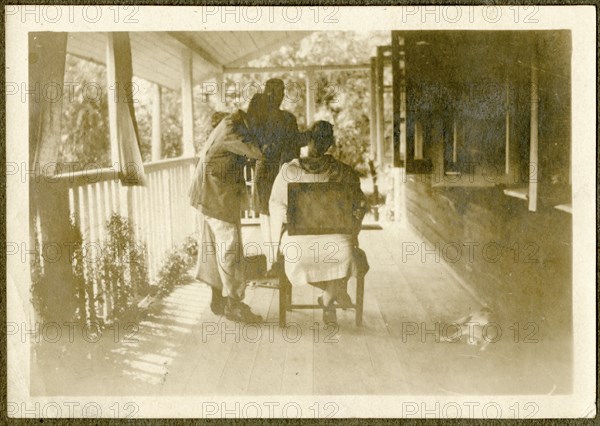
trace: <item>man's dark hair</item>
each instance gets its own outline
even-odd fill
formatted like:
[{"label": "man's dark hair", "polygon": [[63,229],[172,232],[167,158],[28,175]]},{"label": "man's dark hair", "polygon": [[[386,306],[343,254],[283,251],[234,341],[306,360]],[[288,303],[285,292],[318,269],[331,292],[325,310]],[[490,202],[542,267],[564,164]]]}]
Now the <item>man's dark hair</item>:
[{"label": "man's dark hair", "polygon": [[278,78],[273,78],[266,81],[264,93],[267,95],[271,94],[274,92],[279,91],[283,91],[285,88],[284,81]]},{"label": "man's dark hair", "polygon": [[331,146],[335,144],[333,129],[333,125],[326,121],[316,121],[311,127],[309,131],[316,150],[319,155],[323,155]]},{"label": "man's dark hair", "polygon": [[265,86],[264,94],[268,108],[275,109],[279,108],[285,96],[285,86],[283,80],[277,78],[273,78],[266,81]]}]

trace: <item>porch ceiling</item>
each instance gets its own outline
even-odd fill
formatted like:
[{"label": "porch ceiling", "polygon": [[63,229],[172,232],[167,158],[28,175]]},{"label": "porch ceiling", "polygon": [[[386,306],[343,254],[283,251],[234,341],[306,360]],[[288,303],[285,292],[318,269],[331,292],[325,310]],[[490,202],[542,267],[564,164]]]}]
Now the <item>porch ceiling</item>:
[{"label": "porch ceiling", "polygon": [[[132,50],[133,72],[136,76],[172,89],[178,89],[181,84],[181,50],[187,47],[193,51],[194,83],[199,83],[225,68],[241,66],[284,45],[292,43],[312,33],[304,31],[266,31],[262,32],[234,31],[212,32],[198,31],[196,32],[131,32],[130,37]],[[106,59],[106,33],[88,32],[78,33],[69,33],[67,51],[73,55],[104,64]]]}]

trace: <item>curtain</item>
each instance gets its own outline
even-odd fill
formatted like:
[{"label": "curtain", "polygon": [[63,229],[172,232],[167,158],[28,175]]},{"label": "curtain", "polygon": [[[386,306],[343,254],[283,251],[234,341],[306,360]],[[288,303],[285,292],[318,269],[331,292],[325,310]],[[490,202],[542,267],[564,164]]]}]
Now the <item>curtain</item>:
[{"label": "curtain", "polygon": [[[140,141],[137,123],[135,116],[133,100],[132,67],[131,47],[128,33],[122,32],[116,32],[108,35],[113,48],[109,50],[109,55],[108,62],[114,63],[114,90],[109,93],[109,102],[115,102],[117,120],[116,125],[116,133],[118,149],[119,179],[124,186],[145,185],[145,176],[143,162],[140,149]],[[109,66],[108,73],[112,71]]]},{"label": "curtain", "polygon": [[61,123],[64,76],[66,56],[67,32],[45,32],[43,33],[30,33],[29,38],[29,149],[30,166],[38,165],[41,171],[54,171],[54,167],[43,167],[57,160],[59,147],[61,143]]},{"label": "curtain", "polygon": [[[57,170],[54,166],[57,160],[61,141],[61,124],[67,40],[67,33],[40,32],[42,33],[30,33],[28,43],[28,57],[29,73],[28,77],[29,123],[29,167],[36,170],[36,178],[29,178],[29,202],[30,246],[35,253],[31,258],[32,281],[37,283],[33,296],[39,299],[44,313],[42,318],[47,321],[70,321],[75,317],[78,304],[76,282],[74,278],[70,256],[64,254],[52,260],[45,261],[44,254],[50,253],[53,246],[68,247],[76,238],[70,225],[69,208],[69,196],[67,188],[50,179],[36,179],[41,174],[52,175]],[[34,267],[37,262],[41,269]],[[40,278],[42,269],[44,278]]]}]

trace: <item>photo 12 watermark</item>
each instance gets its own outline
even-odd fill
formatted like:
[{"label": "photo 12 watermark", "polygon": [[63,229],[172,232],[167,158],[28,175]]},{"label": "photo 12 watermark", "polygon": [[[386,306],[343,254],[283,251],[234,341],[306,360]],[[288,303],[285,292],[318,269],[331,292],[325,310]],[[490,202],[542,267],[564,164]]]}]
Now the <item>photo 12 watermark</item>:
[{"label": "photo 12 watermark", "polygon": [[65,25],[79,23],[96,24],[100,22],[106,22],[128,24],[139,24],[138,13],[141,6],[133,5],[125,5],[99,6],[95,5],[75,6],[39,5],[10,5],[5,7],[5,22],[10,19],[16,18],[20,23],[51,24],[58,24]]},{"label": "photo 12 watermark", "polygon": [[597,251],[593,235],[595,147],[596,9],[586,6],[417,4],[404,6],[286,5],[13,5],[5,6],[6,49],[6,241],[2,249],[6,259],[7,416],[11,418],[174,418],[251,419],[407,418],[467,419],[595,417],[595,258]]},{"label": "photo 12 watermark", "polygon": [[107,418],[138,418],[139,406],[136,402],[115,402],[108,405],[95,402],[84,402],[73,400],[74,401],[26,402],[7,402],[7,416],[10,418],[33,418],[42,420],[45,419],[68,418],[82,418],[86,419]]}]

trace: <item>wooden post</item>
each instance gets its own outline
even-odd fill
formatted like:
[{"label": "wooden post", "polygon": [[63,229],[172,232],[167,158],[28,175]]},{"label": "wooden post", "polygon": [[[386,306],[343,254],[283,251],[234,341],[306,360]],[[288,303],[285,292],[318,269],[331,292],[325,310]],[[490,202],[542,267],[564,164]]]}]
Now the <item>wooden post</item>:
[{"label": "wooden post", "polygon": [[51,175],[55,173],[56,167],[44,167],[56,162],[62,144],[61,133],[62,102],[56,102],[55,96],[62,94],[65,69],[67,38],[67,33],[49,33],[42,35],[29,34],[29,52],[31,56],[36,58],[36,62],[30,65],[29,80],[31,91],[29,95],[30,114],[39,123],[36,127],[31,122],[29,131],[30,153],[30,166],[36,169],[36,173]]},{"label": "wooden post", "polygon": [[306,89],[306,122],[307,128],[314,122],[314,118],[316,109],[316,86],[315,75],[313,70],[308,70],[305,75]]},{"label": "wooden post", "polygon": [[223,73],[220,73],[215,76],[216,87],[217,91],[215,95],[216,103],[216,110],[221,111],[226,111],[225,87],[225,79]]},{"label": "wooden post", "polygon": [[510,109],[509,87],[508,76],[505,83],[505,92],[506,90],[505,99],[505,175],[509,176],[511,171],[511,160],[510,137]]},{"label": "wooden post", "polygon": [[383,166],[384,158],[384,135],[385,131],[384,100],[384,57],[383,46],[378,46],[377,49],[377,123],[377,155],[378,153],[377,162],[380,168]]},{"label": "wooden post", "polygon": [[452,162],[454,166],[456,166],[457,160],[457,155],[458,135],[458,127],[456,118],[454,118],[453,121],[453,137],[452,158]]},{"label": "wooden post", "polygon": [[161,141],[162,137],[161,126],[161,87],[157,84],[153,84],[152,119],[152,139],[151,143],[152,151],[152,155],[151,157],[152,161],[157,161],[161,159],[162,153],[162,149]]},{"label": "wooden post", "polygon": [[511,116],[516,114],[513,109],[512,101],[513,103],[517,100],[511,100],[511,88],[509,79],[507,75],[505,86],[506,93],[505,100],[505,152],[505,178],[507,184],[517,184],[520,180],[520,156],[516,140],[512,131],[513,124],[513,120]]},{"label": "wooden post", "polygon": [[394,167],[401,167],[401,161],[402,113],[401,103],[402,105],[402,83],[401,66],[400,36],[396,33],[392,33],[391,57],[392,65],[392,88],[393,132],[393,152],[392,159]]},{"label": "wooden post", "polygon": [[[400,223],[405,219],[404,202],[404,181],[402,178],[403,169],[400,168],[401,164],[400,140],[402,135],[401,128],[402,119],[401,114],[401,104],[402,78],[400,64],[400,35],[392,31],[391,57],[392,67],[392,88],[393,136],[392,147],[393,181],[394,222]],[[383,85],[383,74],[380,79]],[[382,49],[378,47],[378,55]],[[383,65],[381,69],[383,71]]]},{"label": "wooden post", "polygon": [[371,66],[370,71],[370,138],[370,158],[374,160],[378,158],[377,147],[377,63],[375,57],[371,57],[370,62]]},{"label": "wooden post", "polygon": [[192,51],[188,48],[183,48],[181,57],[182,73],[182,83],[181,87],[182,95],[182,117],[183,139],[183,156],[187,157],[195,155],[194,140],[194,129],[193,106],[193,74]]},{"label": "wooden post", "polygon": [[[62,103],[52,101],[39,93],[29,93],[29,148],[30,168],[28,177],[29,193],[29,248],[21,253],[28,262],[40,262],[40,276],[34,278],[40,279],[36,288],[43,304],[49,308],[44,317],[35,316],[35,320],[64,322],[73,320],[78,307],[77,289],[70,255],[75,236],[70,224],[70,208],[69,189],[63,182],[47,178],[41,175],[52,175],[56,169],[44,167],[56,162],[61,143],[61,127]],[[67,39],[66,33],[30,33],[28,43],[30,57],[36,57],[36,61],[30,62],[28,79],[30,88],[43,89],[52,85],[59,90],[63,89]],[[25,282],[17,286],[19,290],[30,290]],[[20,302],[28,301],[30,295],[27,291]]]},{"label": "wooden post", "polygon": [[[108,107],[109,128],[111,153],[111,163],[119,162],[118,126],[117,107],[115,100],[109,98]],[[113,35],[111,33],[107,33],[107,54],[106,58],[107,78],[107,83],[109,89],[108,96],[117,96],[116,72]],[[120,167],[116,167],[117,171]]]},{"label": "wooden post", "polygon": [[531,106],[530,125],[530,148],[529,171],[528,199],[529,203],[529,211],[536,211],[537,207],[538,177],[539,168],[538,153],[538,104],[539,102],[537,62],[534,51],[531,66],[531,97],[530,102]]},{"label": "wooden post", "polygon": [[401,119],[400,128],[400,146],[399,148],[401,161],[400,162],[401,166],[405,165],[406,153],[407,126],[407,121],[406,88],[404,78],[405,66],[405,62],[403,58],[402,63],[402,73],[403,80],[400,93],[400,121]]},{"label": "wooden post", "polygon": [[405,165],[407,174],[415,171],[409,169],[415,158],[415,119],[414,92],[415,92],[413,71],[411,67],[413,58],[412,54],[414,50],[414,40],[411,36],[410,32],[405,32],[401,34],[404,39],[404,89],[405,89],[403,101],[404,101],[405,131]]},{"label": "wooden post", "polygon": [[69,190],[62,182],[51,182],[41,181],[35,187],[36,204],[39,214],[39,223],[41,238],[41,248],[34,247],[36,252],[40,249],[44,275],[44,279],[41,283],[44,296],[43,303],[51,307],[49,316],[43,319],[47,321],[72,321],[79,305],[77,298],[77,287],[75,282],[69,249],[75,238],[74,234],[70,226]]},{"label": "wooden post", "polygon": [[415,133],[414,154],[414,158],[417,159],[423,159],[423,130],[422,125],[419,120],[415,121]]}]

